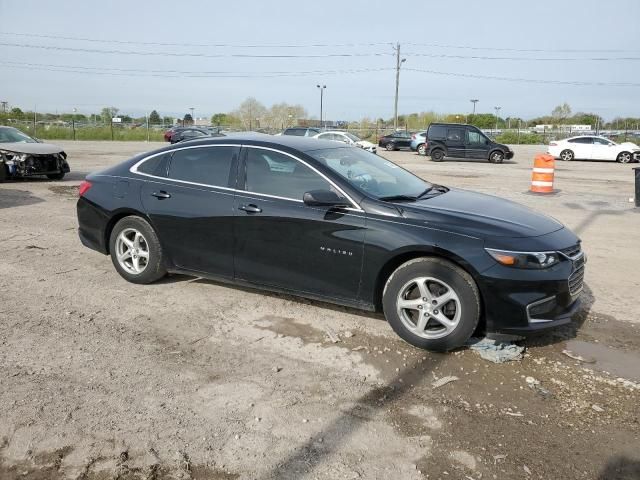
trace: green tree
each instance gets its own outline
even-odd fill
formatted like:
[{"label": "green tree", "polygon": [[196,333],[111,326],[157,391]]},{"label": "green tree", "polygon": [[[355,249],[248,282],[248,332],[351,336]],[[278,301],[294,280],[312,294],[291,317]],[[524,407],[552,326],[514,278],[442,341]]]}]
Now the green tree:
[{"label": "green tree", "polygon": [[13,107],[10,112],[9,117],[13,119],[22,120],[24,117],[24,113],[20,108],[16,107]]},{"label": "green tree", "polygon": [[189,113],[188,113],[184,115],[183,120],[183,125],[187,126],[188,125],[193,125],[194,123],[194,121],[192,115]]},{"label": "green tree", "polygon": [[228,115],[225,113],[215,113],[211,118],[211,124],[214,125],[218,126],[223,125],[228,125],[228,118],[227,120]]},{"label": "green tree", "polygon": [[162,123],[162,120],[159,114],[156,110],[153,110],[149,115],[148,120],[150,124],[158,124]]},{"label": "green tree", "polygon": [[104,122],[104,123],[108,124],[111,123],[111,119],[116,116],[119,111],[119,109],[115,107],[104,107],[101,112],[101,116]]}]

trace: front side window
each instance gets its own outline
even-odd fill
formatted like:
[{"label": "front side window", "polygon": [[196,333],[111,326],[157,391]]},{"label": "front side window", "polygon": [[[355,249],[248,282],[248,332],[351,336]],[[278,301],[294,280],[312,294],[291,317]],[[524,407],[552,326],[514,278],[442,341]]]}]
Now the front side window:
[{"label": "front side window", "polygon": [[469,131],[467,132],[468,138],[468,143],[471,144],[482,144],[484,143],[484,139],[482,135],[479,132],[475,131]]},{"label": "front side window", "polygon": [[335,172],[352,185],[377,198],[399,195],[411,195],[416,196],[432,185],[393,163],[381,157],[358,148],[340,147],[336,148],[317,150],[306,153],[319,161]]},{"label": "front side window", "polygon": [[613,143],[605,139],[597,138],[593,138],[593,140],[594,144],[599,145],[604,145],[609,146],[607,145],[612,145]]},{"label": "front side window", "polygon": [[12,128],[0,128],[0,143],[37,143],[36,140],[16,129]]},{"label": "front side window", "polygon": [[232,162],[234,157],[237,153],[239,147],[225,146],[218,147],[209,147],[189,148],[175,151],[170,162],[169,173],[169,178],[184,181],[200,184],[225,187],[228,186]]},{"label": "front side window", "polygon": [[301,162],[287,155],[276,151],[253,148],[249,148],[247,152],[246,167],[246,191],[302,201],[304,193],[314,190],[331,190],[331,184],[313,170]]}]

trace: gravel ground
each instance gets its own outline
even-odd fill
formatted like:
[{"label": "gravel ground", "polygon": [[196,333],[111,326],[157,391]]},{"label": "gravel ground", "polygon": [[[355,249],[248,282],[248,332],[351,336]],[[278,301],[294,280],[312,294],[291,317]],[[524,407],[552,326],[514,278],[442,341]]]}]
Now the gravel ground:
[{"label": "gravel ground", "polygon": [[[0,184],[0,479],[353,479],[515,479],[640,479],[640,308],[637,304],[640,218],[628,199],[633,196],[632,166],[597,162],[559,163],[556,172],[557,195],[542,197],[527,194],[533,155],[544,147],[516,147],[516,159],[500,166],[478,161],[432,162],[407,151],[383,154],[429,180],[511,198],[558,218],[581,236],[589,256],[583,309],[571,326],[528,341],[524,360],[496,366],[466,348],[443,356],[420,351],[401,342],[380,316],[288,296],[265,293],[177,275],[150,286],[129,285],[116,274],[108,258],[82,247],[76,235],[75,189],[85,174],[161,144],[92,142],[66,142],[72,172],[63,182],[21,181]],[[435,380],[454,375],[454,381],[436,388]],[[567,348],[582,357],[582,362],[561,353]]]}]

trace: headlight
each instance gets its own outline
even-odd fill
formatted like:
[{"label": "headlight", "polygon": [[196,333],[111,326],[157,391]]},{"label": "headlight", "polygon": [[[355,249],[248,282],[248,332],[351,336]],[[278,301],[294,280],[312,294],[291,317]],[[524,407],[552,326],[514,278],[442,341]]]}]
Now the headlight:
[{"label": "headlight", "polygon": [[4,150],[0,150],[0,157],[2,157],[5,161],[6,162],[16,162],[14,163],[22,162],[27,159],[27,154],[23,153],[18,153]]},{"label": "headlight", "polygon": [[555,252],[519,252],[499,250],[486,248],[487,253],[493,257],[497,262],[503,265],[515,268],[534,269],[543,269],[553,266],[559,262],[559,255]]}]

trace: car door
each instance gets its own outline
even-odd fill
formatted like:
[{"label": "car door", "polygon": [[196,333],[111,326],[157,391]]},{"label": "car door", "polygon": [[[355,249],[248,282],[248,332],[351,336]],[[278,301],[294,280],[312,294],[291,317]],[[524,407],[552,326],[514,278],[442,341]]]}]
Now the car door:
[{"label": "car door", "polygon": [[591,159],[593,151],[593,142],[592,137],[578,137],[567,141],[570,145],[570,149],[574,151],[574,157],[577,159]]},{"label": "car door", "polygon": [[269,148],[257,147],[243,147],[240,175],[242,192],[238,191],[235,203],[235,270],[237,279],[287,290],[308,293],[318,296],[355,300],[359,289],[363,250],[365,219],[364,213],[358,208],[335,208],[306,206],[301,199],[306,191],[331,189],[344,196],[343,192],[317,171],[293,155]]},{"label": "car door", "polygon": [[411,135],[406,132],[397,132],[394,134],[396,145],[401,148],[406,148],[410,147],[411,141]]},{"label": "car door", "polygon": [[487,159],[489,154],[490,141],[485,136],[475,129],[466,129],[465,158]]},{"label": "car door", "polygon": [[464,158],[466,150],[465,145],[465,132],[464,128],[460,127],[448,127],[447,130],[446,144],[447,148],[447,156],[453,157]]},{"label": "car door", "polygon": [[592,156],[593,159],[604,160],[608,160],[615,161],[617,157],[617,149],[615,148],[615,144],[603,138],[593,137]]},{"label": "car door", "polygon": [[160,176],[147,174],[141,192],[143,205],[158,235],[162,245],[174,265],[181,269],[210,274],[228,278],[233,278],[233,218],[234,196],[233,185],[235,178],[240,147],[232,145],[211,145],[177,149],[170,154],[166,171]]}]

